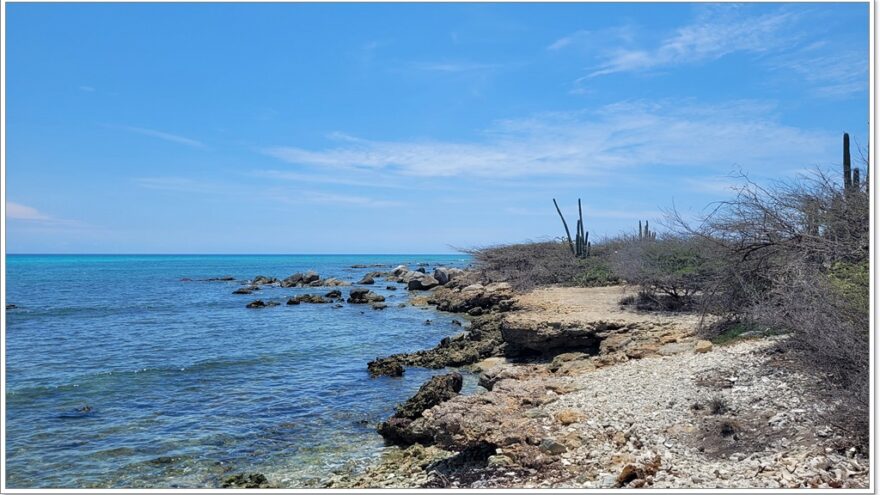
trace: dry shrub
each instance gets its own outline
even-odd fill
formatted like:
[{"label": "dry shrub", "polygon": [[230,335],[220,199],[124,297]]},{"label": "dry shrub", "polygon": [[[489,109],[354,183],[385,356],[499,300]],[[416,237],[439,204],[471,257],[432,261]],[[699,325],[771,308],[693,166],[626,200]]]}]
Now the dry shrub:
[{"label": "dry shrub", "polygon": [[711,243],[718,256],[702,299],[705,311],[791,333],[790,344],[806,365],[819,372],[817,376],[832,375],[833,381],[828,385],[842,405],[829,422],[845,431],[854,442],[865,446],[868,437],[869,385],[869,196],[865,183],[847,189],[823,173],[763,187],[742,176],[743,184],[735,198],[718,204],[699,226],[693,227],[673,213],[673,221],[689,235],[698,236]]},{"label": "dry shrub", "polygon": [[528,290],[538,286],[557,284],[586,286],[611,284],[617,282],[617,278],[601,255],[602,247],[593,246],[593,253],[598,253],[587,258],[581,259],[574,257],[567,243],[560,241],[543,241],[516,244],[500,245],[464,250],[473,257],[473,267],[485,283],[508,281],[516,290]]}]

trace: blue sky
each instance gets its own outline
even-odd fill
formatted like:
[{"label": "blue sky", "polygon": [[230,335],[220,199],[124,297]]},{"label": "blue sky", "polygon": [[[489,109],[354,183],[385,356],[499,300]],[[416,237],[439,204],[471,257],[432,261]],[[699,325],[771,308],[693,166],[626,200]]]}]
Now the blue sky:
[{"label": "blue sky", "polygon": [[868,5],[786,4],[7,4],[6,157],[7,248],[9,252],[190,253],[312,253],[449,252],[453,248],[548,238],[563,233],[550,198],[557,198],[571,219],[582,197],[586,225],[594,238],[634,230],[639,219],[656,219],[673,203],[688,215],[729,194],[730,173],[739,169],[759,180],[786,178],[815,167],[836,169],[843,130],[864,146],[868,135]]}]

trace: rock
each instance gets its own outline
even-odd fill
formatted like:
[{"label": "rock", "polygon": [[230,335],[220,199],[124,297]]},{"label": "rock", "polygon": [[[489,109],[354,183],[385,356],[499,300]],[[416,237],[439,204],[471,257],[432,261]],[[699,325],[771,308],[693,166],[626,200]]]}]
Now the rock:
[{"label": "rock", "polygon": [[433,276],[425,275],[421,277],[415,277],[408,281],[407,286],[408,290],[429,290],[441,284]]},{"label": "rock", "polygon": [[552,455],[559,455],[566,452],[568,449],[565,445],[551,438],[546,438],[541,441],[540,445],[540,449]]},{"label": "rock", "polygon": [[690,346],[684,343],[668,343],[661,346],[657,352],[659,354],[663,356],[669,356],[681,353],[686,351],[690,349]]},{"label": "rock", "polygon": [[320,280],[319,274],[313,271],[309,271],[303,274],[302,283],[305,284],[310,284],[316,282]]},{"label": "rock", "polygon": [[387,308],[387,304],[383,302],[376,302],[371,304],[372,309],[377,310],[383,310]]},{"label": "rock", "polygon": [[490,467],[505,467],[513,465],[513,460],[509,457],[505,455],[491,455],[487,460],[487,465]]},{"label": "rock", "polygon": [[371,376],[371,377],[384,376],[398,377],[403,375],[405,370],[402,364],[396,361],[385,361],[377,359],[368,363],[368,370]]},{"label": "rock", "polygon": [[12,309],[16,309],[18,307],[14,304],[6,304],[6,308],[4,309],[8,310]]},{"label": "rock", "polygon": [[272,488],[267,478],[263,475],[259,473],[240,473],[224,478],[221,484],[222,488]]},{"label": "rock", "polygon": [[470,326],[469,331],[452,338],[443,339],[435,348],[408,353],[399,354],[377,359],[377,361],[395,361],[405,366],[412,366],[436,369],[447,367],[454,367],[472,364],[489,357],[505,355],[505,347],[501,339],[500,322],[496,316],[476,318]]},{"label": "rock", "polygon": [[253,309],[258,308],[262,308],[267,306],[265,302],[261,300],[256,300],[249,303],[246,306],[246,308]]},{"label": "rock", "polygon": [[504,340],[513,351],[522,353],[535,352],[550,354],[563,350],[571,352],[576,351],[582,351],[592,354],[597,352],[601,341],[607,331],[619,329],[625,325],[610,322],[598,321],[582,323],[535,322],[514,320],[504,322],[502,326],[502,335]]},{"label": "rock", "polygon": [[427,441],[431,436],[417,429],[411,428],[414,420],[421,418],[424,411],[442,403],[458,395],[462,387],[463,379],[459,373],[454,372],[449,374],[435,376],[430,379],[409,399],[396,407],[396,412],[389,420],[380,424],[378,428],[379,432],[389,444],[406,445],[420,441]]},{"label": "rock", "polygon": [[[426,274],[427,272],[425,267],[426,265],[425,266],[421,266],[415,271],[422,273],[422,274]],[[422,265],[421,262],[420,265]]]},{"label": "rock", "polygon": [[366,274],[358,283],[357,281],[358,284],[367,285],[371,285],[375,283],[375,281],[373,277],[369,274]]},{"label": "rock", "polygon": [[341,299],[342,297],[342,293],[339,289],[335,289],[328,292],[324,295],[325,298],[332,299]]},{"label": "rock", "polygon": [[599,488],[607,489],[609,488],[613,488],[617,486],[617,477],[613,475],[609,474],[605,474],[600,476],[598,480],[598,484]]},{"label": "rock", "polygon": [[350,286],[352,283],[344,281],[332,277],[330,278],[318,281],[321,286],[334,287],[346,286]]},{"label": "rock", "polygon": [[590,356],[588,354],[580,352],[569,352],[560,354],[554,357],[548,368],[551,372],[555,372],[559,370],[564,364],[572,361],[584,359],[589,359]]},{"label": "rock", "polygon": [[575,409],[565,409],[558,411],[555,415],[555,419],[565,426],[577,423],[583,422],[586,418],[582,412]]},{"label": "rock", "polygon": [[357,304],[364,304],[378,302],[382,302],[385,300],[384,296],[379,295],[367,289],[352,289],[349,294],[348,303]]},{"label": "rock", "polygon": [[699,340],[696,344],[694,349],[695,353],[705,353],[711,351],[713,347],[713,345],[710,341],[706,340]]},{"label": "rock", "polygon": [[387,288],[385,289],[393,291],[398,289],[396,288],[398,287],[390,285],[385,287]]},{"label": "rock", "polygon": [[431,325],[432,324],[432,320],[428,319],[426,319],[423,324],[427,326]]},{"label": "rock", "polygon": [[269,277],[258,275],[252,280],[251,285],[257,286],[260,285],[265,285],[277,283],[279,281],[273,277]]},{"label": "rock", "polygon": [[444,285],[449,282],[449,277],[447,269],[443,267],[436,267],[433,273],[433,277],[437,280],[440,285]]},{"label": "rock", "polygon": [[285,288],[292,287],[302,284],[303,280],[303,273],[295,273],[281,281],[281,286]]},{"label": "rock", "polygon": [[255,291],[253,290],[257,290],[260,288],[256,287],[245,287],[237,289],[232,293],[234,294],[240,294],[238,295],[246,294],[250,294]]},{"label": "rock", "polygon": [[433,293],[429,302],[437,306],[438,310],[459,313],[470,313],[473,317],[493,309],[500,311],[507,311],[513,308],[512,291],[505,289],[505,285],[494,285],[492,290],[479,284],[474,284],[461,289],[451,287],[452,283],[448,283],[443,287],[437,288]]},{"label": "rock", "polygon": [[400,265],[396,267],[390,272],[395,276],[399,277],[409,271],[408,267],[405,265]]},{"label": "rock", "polygon": [[210,282],[217,281],[234,281],[235,279],[234,277],[230,276],[222,276],[220,277],[214,277],[206,279],[206,281],[212,281]]},{"label": "rock", "polygon": [[295,305],[301,303],[322,304],[331,302],[320,295],[314,294],[306,294],[304,295],[299,295],[289,299],[287,302],[288,305]]}]

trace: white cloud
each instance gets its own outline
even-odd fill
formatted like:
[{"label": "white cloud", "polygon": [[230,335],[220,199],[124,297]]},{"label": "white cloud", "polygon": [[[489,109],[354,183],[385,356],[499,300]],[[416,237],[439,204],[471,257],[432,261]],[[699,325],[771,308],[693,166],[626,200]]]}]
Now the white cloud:
[{"label": "white cloud", "polygon": [[156,138],[175,143],[197,148],[208,148],[203,142],[193,139],[157,130],[128,126],[117,126],[120,128],[132,132]]},{"label": "white cloud", "polygon": [[32,207],[10,201],[6,201],[6,215],[7,219],[35,221],[49,221],[53,219],[49,216]]},{"label": "white cloud", "polygon": [[79,90],[85,92],[95,92],[96,90],[94,87],[86,85],[82,85],[78,87]]},{"label": "white cloud", "polygon": [[790,127],[777,121],[773,105],[754,101],[735,101],[717,105],[699,105],[688,101],[671,100],[660,102],[624,102],[602,107],[595,111],[568,112],[538,115],[530,118],[500,121],[472,140],[455,142],[420,140],[379,141],[356,139],[323,149],[306,149],[287,145],[265,149],[264,153],[293,164],[329,169],[382,171],[387,174],[429,177],[467,176],[500,179],[517,177],[596,176],[618,174],[629,168],[661,166],[692,166],[713,167],[728,171],[731,166],[788,168],[821,164],[834,157],[836,134]]},{"label": "white cloud", "polygon": [[755,16],[739,15],[736,8],[726,6],[708,9],[693,23],[677,29],[674,34],[663,39],[656,47],[641,49],[617,49],[608,54],[600,65],[590,72],[589,77],[593,77],[622,72],[633,72],[717,59],[735,52],[764,52],[789,42],[780,36],[780,32],[797,18],[793,13],[783,11]]},{"label": "white cloud", "polygon": [[378,208],[402,206],[401,202],[389,200],[384,200],[361,196],[345,194],[329,193],[317,191],[306,191],[298,194],[293,197],[278,195],[274,195],[273,199],[283,203],[299,205],[306,203],[333,205],[353,205],[365,207],[373,207]]},{"label": "white cloud", "polygon": [[768,62],[769,67],[774,70],[790,74],[792,78],[805,82],[811,87],[810,91],[816,96],[833,98],[849,96],[855,93],[867,91],[869,79],[868,71],[869,67],[867,45],[862,50],[819,44],[813,44],[803,49],[776,57]]}]

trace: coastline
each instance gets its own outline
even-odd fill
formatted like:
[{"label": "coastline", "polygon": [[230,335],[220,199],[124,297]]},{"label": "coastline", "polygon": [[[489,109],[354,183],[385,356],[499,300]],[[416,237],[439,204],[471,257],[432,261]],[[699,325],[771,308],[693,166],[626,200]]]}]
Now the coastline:
[{"label": "coastline", "polygon": [[470,325],[461,335],[441,341],[435,348],[371,361],[371,370],[396,370],[409,366],[462,368],[479,374],[483,391],[431,403],[414,418],[390,418],[378,428],[394,446],[363,473],[334,475],[324,486],[332,488],[747,488],[859,488],[869,486],[868,459],[852,450],[839,451],[836,432],[820,427],[824,403],[814,379],[791,363],[779,346],[785,337],[756,335],[718,346],[697,337],[699,315],[646,313],[620,307],[618,300],[633,289],[623,286],[591,288],[545,287],[517,294],[506,284],[479,284],[469,272],[452,283],[410,296],[412,304],[428,304],[448,313],[469,315]]}]

